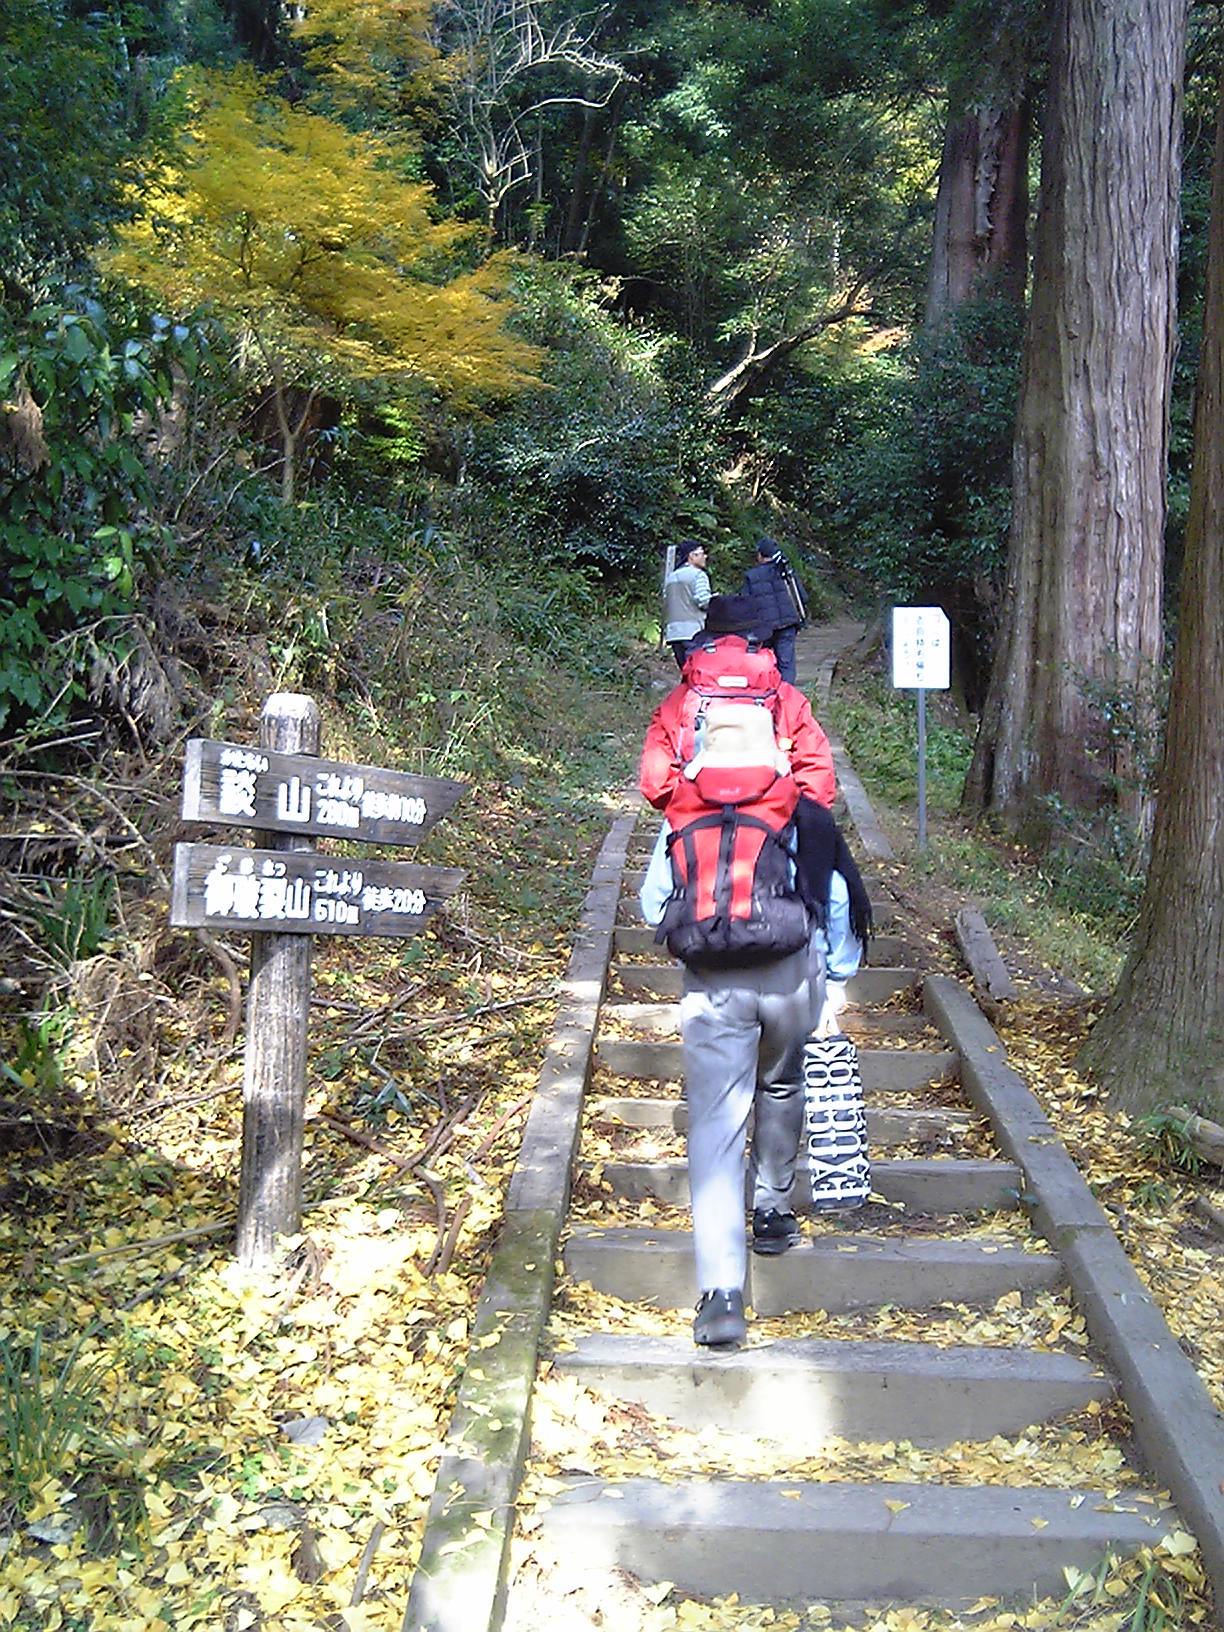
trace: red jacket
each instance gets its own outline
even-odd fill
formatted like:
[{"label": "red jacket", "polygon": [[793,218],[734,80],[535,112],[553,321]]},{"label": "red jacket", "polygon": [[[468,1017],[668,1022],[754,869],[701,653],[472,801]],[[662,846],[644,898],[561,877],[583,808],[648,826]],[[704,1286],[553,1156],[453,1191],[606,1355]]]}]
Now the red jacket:
[{"label": "red jacket", "polygon": [[[650,804],[661,811],[666,807],[695,748],[694,723],[701,699],[684,680],[656,708],[646,735],[639,770],[639,788]],[[832,754],[827,736],[814,718],[808,699],[794,685],[776,678],[777,695],[774,707],[775,731],[780,746],[789,753],[793,778],[801,793],[830,809],[837,793]],[[720,636],[715,645],[731,659],[748,651],[748,644],[741,636]]]}]

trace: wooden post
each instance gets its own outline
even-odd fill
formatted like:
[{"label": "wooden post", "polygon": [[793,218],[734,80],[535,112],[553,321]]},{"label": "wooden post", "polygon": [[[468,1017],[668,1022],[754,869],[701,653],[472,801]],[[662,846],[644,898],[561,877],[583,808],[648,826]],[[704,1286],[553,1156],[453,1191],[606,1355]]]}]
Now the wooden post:
[{"label": "wooden post", "polygon": [[[236,1251],[240,1263],[252,1268],[271,1261],[277,1235],[296,1235],[300,1225],[301,1185],[308,1010],[310,1005],[312,934],[252,934],[245,1056],[243,1132]],[[261,714],[260,747],[277,752],[318,756],[322,745],[318,705],[306,695],[281,693],[269,697]],[[256,835],[256,845],[282,850],[312,849],[311,838],[293,833],[262,832]]]}]

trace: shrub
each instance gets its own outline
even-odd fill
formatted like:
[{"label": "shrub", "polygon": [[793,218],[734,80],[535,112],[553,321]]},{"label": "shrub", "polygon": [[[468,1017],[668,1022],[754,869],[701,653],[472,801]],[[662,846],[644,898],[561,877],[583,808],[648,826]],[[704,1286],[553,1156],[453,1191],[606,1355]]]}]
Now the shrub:
[{"label": "shrub", "polygon": [[164,539],[147,512],[149,476],[140,451],[139,430],[171,395],[173,369],[195,369],[201,355],[198,336],[156,317],[147,327],[125,312],[108,313],[87,290],[70,285],[43,299],[19,322],[0,307],[0,678],[0,728],[38,724],[55,730],[86,693],[86,674],[99,649],[122,661],[125,617],[134,607],[139,574]]},{"label": "shrub", "polygon": [[696,499],[709,496],[695,508],[713,515],[713,461],[702,456],[706,444],[696,413],[683,392],[664,378],[664,367],[674,362],[668,343],[647,331],[616,320],[609,309],[612,291],[572,268],[525,262],[518,279],[519,323],[528,339],[548,350],[547,389],[527,394],[477,431],[471,471],[531,548],[584,565],[623,572],[653,558],[654,548],[678,537]]}]

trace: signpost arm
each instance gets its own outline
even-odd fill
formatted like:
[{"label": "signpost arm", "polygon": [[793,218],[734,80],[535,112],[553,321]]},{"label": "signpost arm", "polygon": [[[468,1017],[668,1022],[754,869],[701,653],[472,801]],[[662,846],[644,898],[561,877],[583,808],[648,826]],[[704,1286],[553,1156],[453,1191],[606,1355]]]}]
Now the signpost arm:
[{"label": "signpost arm", "polygon": [[919,852],[925,852],[927,844],[926,803],[926,731],[925,688],[920,686],[917,688],[918,756],[918,775],[917,779],[918,813],[917,843]]},{"label": "signpost arm", "polygon": [[[237,1257],[248,1268],[269,1262],[278,1236],[296,1234],[300,1225],[303,1131],[313,935],[258,933],[252,936],[246,1039],[241,1173],[238,1206]],[[278,693],[268,698],[261,715],[260,746],[270,751],[318,757],[321,744],[320,714],[314,700],[301,694]],[[268,832],[257,835],[257,843],[278,850],[311,850],[309,836]]]}]

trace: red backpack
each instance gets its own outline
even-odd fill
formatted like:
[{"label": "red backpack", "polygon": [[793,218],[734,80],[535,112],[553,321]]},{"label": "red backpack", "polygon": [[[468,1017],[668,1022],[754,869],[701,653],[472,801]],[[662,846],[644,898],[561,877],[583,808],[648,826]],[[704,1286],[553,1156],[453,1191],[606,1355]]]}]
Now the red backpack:
[{"label": "red backpack", "polygon": [[[664,813],[672,830],[668,842],[674,885],[656,936],[679,960],[697,967],[736,967],[774,960],[806,946],[810,928],[807,910],[795,887],[791,824],[799,796],[784,749],[776,740],[774,714],[778,676],[773,654],[739,641],[699,647],[690,655],[684,673],[691,693],[692,753],[684,774]],[[686,739],[690,709],[686,699]]]}]

